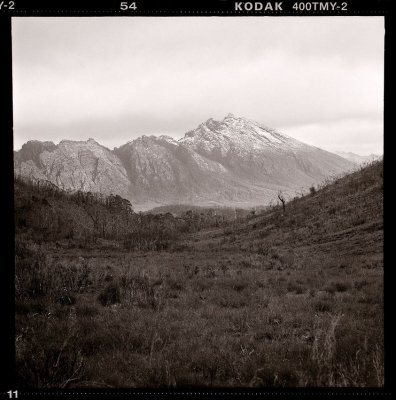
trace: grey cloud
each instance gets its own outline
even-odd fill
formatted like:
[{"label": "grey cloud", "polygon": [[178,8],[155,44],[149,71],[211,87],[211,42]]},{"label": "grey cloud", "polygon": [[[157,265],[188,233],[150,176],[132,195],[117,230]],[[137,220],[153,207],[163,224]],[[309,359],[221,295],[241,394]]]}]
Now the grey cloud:
[{"label": "grey cloud", "polygon": [[[383,108],[383,47],[384,25],[382,17],[282,18],[80,18],[13,18],[13,51],[15,147],[32,137],[51,139],[56,142],[64,138],[85,138],[93,136],[104,144],[119,145],[141,134],[162,133],[178,137],[209,117],[222,118],[229,112],[245,116],[275,127],[322,125],[324,132],[332,121],[347,119],[362,120],[368,116],[381,120]],[[327,141],[316,134],[316,146]],[[353,127],[348,127],[348,135],[352,136]],[[377,135],[377,143],[382,142],[382,135]],[[295,134],[305,136],[299,128]]]}]

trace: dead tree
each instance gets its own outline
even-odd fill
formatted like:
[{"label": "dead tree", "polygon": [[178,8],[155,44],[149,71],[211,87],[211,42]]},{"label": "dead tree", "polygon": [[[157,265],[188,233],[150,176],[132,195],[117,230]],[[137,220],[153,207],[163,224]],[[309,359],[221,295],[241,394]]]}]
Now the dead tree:
[{"label": "dead tree", "polygon": [[278,195],[278,199],[281,201],[282,205],[283,211],[285,211],[285,201],[286,201],[284,196],[281,190],[280,192],[279,190]]}]

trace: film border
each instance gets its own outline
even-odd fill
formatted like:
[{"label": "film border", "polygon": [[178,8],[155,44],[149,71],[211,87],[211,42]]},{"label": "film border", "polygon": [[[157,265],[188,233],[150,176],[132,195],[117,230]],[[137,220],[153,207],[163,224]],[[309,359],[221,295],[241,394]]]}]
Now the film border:
[{"label": "film border", "polygon": [[[1,228],[1,237],[3,260],[3,266],[13,265],[14,249],[13,192],[12,88],[11,21],[11,17],[37,17],[41,16],[68,17],[108,16],[121,17],[144,16],[292,16],[384,16],[386,32],[385,43],[385,93],[384,132],[390,132],[391,98],[392,67],[390,59],[392,23],[391,5],[389,0],[348,0],[348,11],[295,11],[285,7],[282,12],[278,10],[261,13],[254,11],[234,11],[231,6],[235,1],[228,0],[206,1],[193,0],[182,4],[175,1],[138,0],[139,10],[119,10],[121,1],[102,2],[103,6],[81,1],[62,1],[52,2],[36,0],[16,0],[14,9],[0,9],[0,52],[2,59],[2,109],[3,113],[2,126],[4,131],[1,164],[2,171],[6,171],[3,181],[6,187],[6,193],[4,207],[5,218]],[[139,389],[119,389],[99,390],[95,389],[73,390],[18,390],[14,385],[15,354],[14,337],[14,269],[2,267],[1,274],[0,300],[3,308],[2,317],[1,349],[3,368],[0,393],[3,398],[15,398],[15,389],[19,398],[42,398],[47,396],[72,397],[104,395],[121,397],[125,396],[152,397],[161,395],[192,396],[202,397],[204,395],[240,395],[273,397],[277,398],[284,397],[331,398],[335,396],[343,398],[375,396],[388,398],[394,391],[392,379],[394,368],[391,364],[393,360],[393,329],[389,320],[391,313],[392,270],[384,268],[385,306],[385,336],[385,386],[380,388],[292,388],[259,390],[255,389],[194,388],[169,390]],[[283,0],[283,3],[289,5],[300,1]],[[388,208],[385,201],[385,213],[388,217]],[[307,0],[300,3],[314,3]],[[385,242],[390,243],[385,234]],[[386,133],[384,143],[388,141]]]}]

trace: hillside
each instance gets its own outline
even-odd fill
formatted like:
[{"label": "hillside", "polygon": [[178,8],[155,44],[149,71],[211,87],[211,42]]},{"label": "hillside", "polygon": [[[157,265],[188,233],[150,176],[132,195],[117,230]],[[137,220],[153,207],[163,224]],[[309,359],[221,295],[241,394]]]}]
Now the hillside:
[{"label": "hillside", "polygon": [[268,204],[276,198],[277,191],[281,190],[289,197],[293,197],[296,192],[321,182],[328,177],[344,173],[354,168],[356,164],[337,155],[306,144],[254,121],[230,114],[218,122],[211,118],[186,134],[183,138],[177,141],[167,136],[142,136],[112,150],[107,149],[92,139],[85,141],[64,140],[59,143],[31,141],[24,144],[21,150],[14,153],[14,169],[16,175],[33,179],[47,180],[65,190],[97,192],[106,195],[119,195],[130,200],[136,209],[144,211],[157,206],[182,203],[201,206],[226,206],[246,208]]},{"label": "hillside", "polygon": [[[383,319],[383,165],[382,160],[344,177],[312,190],[310,194],[286,203],[285,210],[278,204],[260,212],[223,221],[197,210],[186,210],[182,217],[174,217],[170,214],[135,214],[121,197],[88,198],[16,180],[16,334],[18,387],[108,388],[113,387],[189,387],[384,386]],[[76,215],[65,220],[59,233],[46,219],[54,220],[51,208],[62,215]],[[108,217],[117,220],[116,226],[98,223]],[[78,229],[80,220],[88,231]]]},{"label": "hillside", "polygon": [[242,221],[234,225],[231,238],[227,238],[221,230],[200,235],[202,240],[209,240],[213,245],[213,240],[220,240],[225,242],[222,246],[256,252],[272,246],[290,248],[295,251],[299,250],[310,251],[314,249],[323,252],[328,250],[335,251],[339,255],[344,253],[354,257],[360,254],[366,255],[370,251],[378,255],[382,254],[383,204],[382,161],[377,161],[362,169],[344,177],[340,178],[318,190],[313,187],[310,194],[301,198],[297,198],[287,203],[285,211],[279,206],[273,207],[257,216],[250,216],[247,222]]}]

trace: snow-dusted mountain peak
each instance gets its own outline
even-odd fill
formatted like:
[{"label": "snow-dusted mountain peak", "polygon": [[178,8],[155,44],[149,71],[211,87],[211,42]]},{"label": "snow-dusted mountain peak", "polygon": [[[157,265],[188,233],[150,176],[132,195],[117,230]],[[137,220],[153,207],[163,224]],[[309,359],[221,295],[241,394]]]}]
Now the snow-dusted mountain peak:
[{"label": "snow-dusted mountain peak", "polygon": [[237,117],[230,112],[223,120],[219,121],[212,118],[201,124],[195,129],[186,133],[186,135],[178,141],[192,147],[196,150],[207,152],[216,151],[218,154],[227,155],[231,150],[240,153],[250,153],[257,150],[276,151],[288,151],[306,146],[306,145],[292,138],[264,125],[249,119],[242,117]]}]

